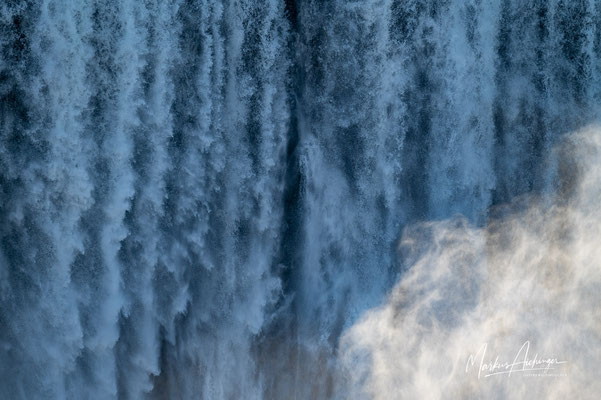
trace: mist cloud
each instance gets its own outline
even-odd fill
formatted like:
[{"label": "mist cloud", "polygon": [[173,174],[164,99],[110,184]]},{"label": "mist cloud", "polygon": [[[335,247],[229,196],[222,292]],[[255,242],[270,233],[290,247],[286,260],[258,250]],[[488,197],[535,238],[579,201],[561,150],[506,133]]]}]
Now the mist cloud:
[{"label": "mist cloud", "polygon": [[[438,222],[421,223],[405,230],[399,245],[399,254],[409,268],[395,287],[384,305],[369,312],[345,333],[340,344],[341,381],[346,398],[370,399],[596,399],[601,391],[601,232],[601,128],[591,127],[567,137],[553,154],[557,162],[557,184],[552,196],[519,199],[485,227],[474,227],[461,218]],[[555,359],[566,363],[553,365],[539,377],[525,372],[502,373],[485,378],[490,371],[480,371],[480,363],[494,362],[497,356],[499,363],[525,360],[525,343],[529,348],[528,359]],[[474,364],[467,363],[470,355],[474,356]],[[505,371],[497,367],[494,372]]]}]

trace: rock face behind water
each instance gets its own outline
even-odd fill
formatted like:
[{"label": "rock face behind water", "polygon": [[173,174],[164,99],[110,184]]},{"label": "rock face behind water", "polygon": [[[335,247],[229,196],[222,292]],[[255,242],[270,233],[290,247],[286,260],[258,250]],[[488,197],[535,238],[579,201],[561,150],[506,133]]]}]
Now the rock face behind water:
[{"label": "rock face behind water", "polygon": [[546,195],[568,181],[555,166],[551,149],[563,135],[598,120],[601,95],[601,4],[594,1],[534,0],[371,0],[367,1],[201,0],[4,0],[0,6],[0,399],[325,399],[337,396],[343,381],[335,370],[340,337],[367,310],[381,303],[410,264],[395,251],[404,226],[461,214],[475,227],[487,224],[490,209],[523,194]]}]

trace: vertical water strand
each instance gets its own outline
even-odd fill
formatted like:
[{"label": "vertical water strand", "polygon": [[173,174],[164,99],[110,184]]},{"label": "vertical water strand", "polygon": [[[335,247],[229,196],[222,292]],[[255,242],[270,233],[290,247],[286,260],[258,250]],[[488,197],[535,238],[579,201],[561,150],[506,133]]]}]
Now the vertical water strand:
[{"label": "vertical water strand", "polygon": [[[242,253],[237,255],[236,273],[245,293],[238,301],[236,318],[241,320],[252,335],[259,333],[264,321],[263,310],[273,299],[273,291],[279,289],[279,285],[272,275],[276,252],[280,244],[279,231],[281,225],[284,178],[281,168],[285,153],[287,128],[289,120],[289,108],[287,92],[289,65],[286,52],[287,26],[281,2],[271,0],[260,3],[248,3],[248,7],[254,7],[252,15],[262,15],[255,24],[249,24],[246,40],[256,42],[246,52],[253,52],[258,62],[252,61],[243,54],[243,70],[247,72],[242,80],[248,87],[248,114],[244,130],[249,139],[247,151],[251,162],[250,169],[253,173],[247,178],[248,193],[240,193],[240,204],[248,203],[252,206],[241,211],[243,223],[248,223],[249,227],[237,233],[244,245],[232,243],[227,252],[242,248]],[[234,182],[242,171],[235,167],[230,179]]]},{"label": "vertical water strand", "polygon": [[[59,349],[49,343],[45,347],[57,351],[52,356],[54,367],[47,365],[47,372],[57,376],[53,386],[46,382],[44,386],[57,388],[54,394],[57,398],[65,397],[67,388],[66,373],[75,369],[75,361],[83,345],[83,333],[78,316],[77,299],[71,280],[72,264],[76,255],[84,252],[83,233],[80,229],[80,219],[93,203],[93,184],[88,173],[93,144],[85,132],[87,123],[86,108],[91,95],[86,76],[86,64],[93,57],[93,52],[86,40],[91,31],[89,5],[84,2],[75,5],[67,2],[44,1],[41,5],[39,22],[34,44],[41,67],[40,81],[36,84],[40,110],[39,117],[45,120],[42,124],[48,145],[48,165],[44,168],[47,186],[45,190],[50,207],[45,208],[35,223],[39,226],[48,229],[49,247],[54,251],[54,257],[46,259],[47,265],[36,264],[38,269],[48,268],[52,273],[46,282],[49,297],[42,296],[41,314],[56,320],[49,323],[59,330],[57,340],[69,345],[70,349]],[[48,331],[42,337],[49,338]],[[60,364],[56,366],[56,360],[60,360]]]},{"label": "vertical water strand", "polygon": [[[348,47],[349,53],[345,56],[356,60],[350,63],[351,71],[336,75],[341,87],[350,79],[349,92],[336,99],[346,105],[329,109],[334,114],[341,108],[348,114],[348,122],[338,125],[333,133],[336,138],[337,151],[343,155],[345,169],[350,164],[355,171],[350,179],[351,191],[354,225],[351,229],[359,233],[350,247],[360,251],[352,256],[356,275],[352,279],[351,298],[345,300],[351,304],[344,319],[351,320],[380,297],[397,271],[396,255],[393,244],[405,218],[401,186],[403,162],[401,155],[406,131],[405,121],[407,109],[402,100],[402,94],[408,79],[403,60],[404,55],[399,52],[391,30],[394,20],[393,1],[378,1],[364,5],[359,2],[346,4],[342,8],[342,19],[337,22],[342,25],[345,20],[356,20],[360,22],[358,30],[350,35],[339,26],[334,28],[331,47],[342,49]],[[359,151],[356,155],[354,149],[349,152],[345,141],[350,139],[352,144],[357,140]],[[336,330],[330,341],[335,342],[338,334]],[[332,265],[339,261],[334,257]],[[332,59],[329,63],[335,64],[336,60]]]},{"label": "vertical water strand", "polygon": [[[300,5],[300,26],[303,52],[299,54],[305,68],[302,124],[305,130],[300,133],[300,168],[303,179],[302,247],[295,286],[299,349],[294,386],[295,395],[302,398],[313,388],[319,390],[325,376],[316,376],[315,370],[309,366],[319,362],[319,353],[323,350],[325,359],[329,358],[328,336],[336,322],[336,316],[343,312],[341,298],[351,283],[346,273],[353,273],[345,258],[352,250],[349,245],[353,239],[345,236],[352,224],[351,201],[350,193],[355,163],[360,163],[360,138],[356,129],[343,138],[344,132],[335,132],[336,127],[353,116],[350,107],[345,108],[345,98],[357,82],[357,77],[343,75],[353,72],[353,57],[351,46],[336,47],[333,29],[337,26],[340,30],[338,34],[348,40],[355,39],[359,22],[350,15],[343,15],[343,6],[337,2],[308,2]],[[349,152],[345,160],[336,145],[336,135],[349,144]],[[338,262],[332,265],[331,259],[338,256]],[[303,384],[307,381],[315,381],[310,387]],[[345,20],[352,24],[340,24]],[[332,287],[339,282],[340,288]]]},{"label": "vertical water strand", "polygon": [[427,180],[430,218],[447,217],[456,213],[461,213],[476,222],[484,219],[483,211],[491,204],[490,191],[494,186],[494,174],[490,163],[493,143],[492,118],[492,104],[494,89],[494,72],[489,66],[492,59],[491,54],[494,50],[494,42],[490,41],[483,29],[493,30],[496,22],[496,8],[494,4],[472,1],[441,3],[433,14],[431,39],[437,46],[429,58],[432,78],[431,86],[425,90],[431,91],[431,138],[429,148],[429,156],[426,167],[428,174]]},{"label": "vertical water strand", "polygon": [[[376,300],[385,290],[393,264],[393,239],[400,228],[400,179],[402,167],[398,156],[404,137],[403,127],[404,109],[397,91],[404,83],[404,71],[397,65],[400,56],[391,45],[390,33],[391,15],[391,2],[384,1],[365,4],[358,2],[310,2],[299,5],[300,52],[298,61],[303,67],[303,90],[300,141],[300,164],[303,186],[302,232],[300,263],[296,268],[295,301],[298,312],[298,338],[300,346],[296,373],[295,392],[298,397],[332,395],[331,352],[344,325]],[[317,362],[327,373],[312,368]]]},{"label": "vertical water strand", "polygon": [[87,131],[95,138],[96,154],[93,165],[95,184],[95,204],[84,221],[88,231],[88,252],[80,259],[75,267],[81,291],[82,306],[80,310],[85,329],[85,348],[80,359],[80,371],[87,371],[87,375],[74,378],[74,395],[89,398],[102,398],[117,396],[117,373],[114,347],[119,337],[118,320],[123,306],[121,245],[128,233],[124,219],[131,206],[131,201],[134,195],[134,175],[132,167],[133,138],[139,123],[138,111],[143,100],[140,79],[144,66],[144,61],[141,57],[145,50],[144,34],[141,30],[144,16],[141,8],[130,2],[125,2],[96,3],[93,12],[94,33],[91,39],[96,54],[87,67],[94,93],[90,103],[91,121]]},{"label": "vertical water strand", "polygon": [[[32,60],[31,34],[35,29],[37,7],[4,3],[1,7],[0,38],[1,49],[0,66],[0,114],[1,130],[0,164],[2,168],[0,174],[1,216],[4,223],[0,226],[1,240],[0,261],[0,323],[3,328],[0,332],[1,380],[7,384],[0,387],[0,394],[5,397],[23,397],[43,390],[43,383],[37,383],[28,377],[28,370],[39,372],[41,380],[57,385],[54,377],[43,374],[44,369],[50,362],[50,356],[44,349],[44,339],[42,335],[44,322],[33,325],[28,316],[35,314],[39,303],[38,298],[43,289],[44,271],[37,271],[33,264],[36,260],[35,252],[44,244],[34,225],[25,230],[36,219],[35,206],[40,195],[34,197],[36,186],[42,186],[29,178],[35,176],[44,156],[44,142],[35,136],[36,123],[27,117],[35,111],[30,102],[33,98],[29,83],[24,77],[29,73],[29,64]],[[41,349],[35,358],[28,354],[31,348]],[[47,391],[51,396],[56,389],[54,385]]]},{"label": "vertical water strand", "polygon": [[272,299],[278,286],[271,274],[274,252],[278,245],[274,232],[279,228],[279,206],[283,184],[277,165],[285,146],[284,133],[288,115],[285,103],[285,79],[287,71],[283,50],[286,29],[282,5],[277,2],[205,2],[200,5],[186,4],[181,10],[183,25],[180,43],[183,52],[182,65],[178,69],[174,113],[188,117],[178,119],[171,146],[174,163],[173,176],[175,184],[170,187],[169,211],[171,246],[165,266],[173,270],[176,280],[185,279],[177,286],[187,288],[186,312],[176,324],[172,342],[177,350],[174,359],[170,356],[160,390],[173,395],[204,393],[206,398],[255,397],[261,393],[253,380],[254,370],[249,351],[251,337],[258,332],[263,323],[263,309]]},{"label": "vertical water strand", "polygon": [[[242,395],[241,390],[247,377],[241,375],[247,362],[244,346],[247,340],[233,319],[233,302],[238,293],[235,286],[238,279],[235,268],[238,249],[227,247],[238,227],[227,222],[237,216],[232,207],[242,206],[231,192],[242,189],[240,180],[248,170],[246,154],[235,153],[228,149],[228,143],[243,145],[243,132],[236,123],[240,120],[246,121],[246,103],[238,99],[238,92],[228,91],[228,75],[233,73],[232,84],[239,83],[238,66],[243,37],[243,26],[250,23],[248,14],[242,8],[242,3],[211,1],[210,5],[200,9],[208,12],[203,22],[200,34],[203,39],[201,66],[198,77],[198,91],[201,103],[198,156],[202,161],[204,171],[202,200],[200,204],[205,217],[202,256],[204,271],[193,265],[193,273],[190,287],[191,303],[202,305],[183,326],[189,337],[182,344],[198,368],[194,375],[187,377],[186,388],[187,397],[196,392],[203,393],[203,397],[232,398]],[[236,173],[236,182],[228,181],[228,172],[240,164],[244,165],[243,170]],[[232,363],[232,354],[239,354],[240,364]],[[231,381],[236,381],[237,385],[227,385]],[[202,343],[195,344],[199,338]]]},{"label": "vertical water strand", "polygon": [[[497,36],[497,54],[495,82],[496,86],[496,92],[493,115],[495,138],[495,168],[498,184],[495,189],[494,198],[495,203],[504,202],[514,194],[523,193],[528,186],[532,185],[531,176],[517,176],[523,171],[516,163],[523,159],[525,139],[528,132],[527,127],[522,125],[523,122],[531,121],[530,116],[533,90],[530,79],[531,69],[530,58],[534,56],[532,52],[532,47],[537,38],[533,34],[536,25],[533,19],[534,13],[528,9],[528,5],[510,1],[503,1],[500,8]],[[524,46],[528,51],[521,51]]]},{"label": "vertical water strand", "polygon": [[[547,78],[550,74],[547,56],[548,48],[552,53],[554,45],[547,32],[553,33],[550,15],[552,11],[548,5],[540,2],[531,5],[518,3],[508,4],[504,15],[510,19],[503,19],[499,29],[512,37],[522,37],[522,42],[499,35],[499,59],[504,60],[499,69],[498,85],[503,89],[498,92],[501,104],[496,113],[495,118],[496,127],[503,150],[504,168],[498,171],[500,190],[505,192],[504,196],[511,196],[533,190],[541,187],[537,166],[541,164],[543,151],[553,140],[553,124],[557,127],[566,125],[571,117],[567,115],[561,117],[561,122],[555,119],[555,124],[548,123],[554,119],[555,110],[547,106],[549,100],[547,92],[553,96],[550,86],[558,83]],[[559,100],[567,106],[570,102],[568,97]],[[505,176],[500,177],[501,170]]]},{"label": "vertical water strand", "polygon": [[[589,50],[592,54],[591,64],[591,81],[592,83],[590,87],[591,91],[590,95],[593,104],[598,104],[601,97],[601,2],[597,0],[592,0],[588,2],[591,10],[591,22],[590,35]],[[600,111],[593,106],[593,112],[597,115]]]},{"label": "vertical water strand", "polygon": [[410,222],[425,218],[430,210],[428,202],[422,200],[428,197],[427,177],[428,177],[427,163],[430,156],[430,151],[433,82],[431,58],[435,55],[436,44],[431,37],[434,29],[432,15],[433,11],[440,2],[433,2],[429,4],[419,1],[394,1],[393,6],[394,21],[391,25],[392,36],[395,40],[395,46],[402,57],[403,64],[401,68],[405,71],[406,80],[400,92],[405,110],[403,117],[404,121],[404,143],[399,155],[402,165],[401,186],[405,221]]},{"label": "vertical water strand", "polygon": [[[406,72],[403,66],[404,56],[398,50],[398,44],[393,36],[394,14],[394,0],[388,0],[381,3],[376,7],[372,7],[368,15],[375,45],[373,54],[368,57],[369,63],[367,68],[372,71],[370,75],[371,81],[366,85],[377,88],[373,97],[377,104],[375,108],[377,113],[375,123],[366,125],[376,134],[377,140],[372,147],[369,155],[370,161],[368,165],[373,165],[374,171],[374,180],[380,187],[379,191],[372,193],[374,205],[381,214],[377,224],[382,231],[383,249],[386,249],[398,234],[403,219],[401,182],[402,170],[402,161],[399,156],[404,143],[406,107],[403,103],[401,95],[407,79]],[[366,188],[365,191],[369,193],[370,189]]]},{"label": "vertical water strand", "polygon": [[[260,398],[262,394],[260,382],[254,382],[255,368],[250,352],[251,340],[263,327],[265,309],[273,300],[279,286],[272,274],[275,252],[279,245],[277,234],[281,221],[281,206],[283,187],[283,176],[279,167],[285,147],[285,139],[288,110],[286,102],[287,65],[285,49],[286,22],[282,3],[277,1],[245,2],[228,2],[225,11],[226,20],[225,63],[219,63],[228,70],[225,76],[225,101],[218,117],[224,128],[224,152],[227,156],[224,161],[223,179],[219,186],[222,209],[215,222],[218,228],[222,229],[220,263],[221,279],[227,291],[220,309],[228,318],[220,323],[219,340],[214,346],[217,350],[210,373],[214,386],[222,389],[226,397]],[[230,381],[240,382],[234,389],[227,386]]]},{"label": "vertical water strand", "polygon": [[[214,303],[214,292],[210,286],[215,283],[209,272],[216,268],[211,249],[205,246],[211,218],[211,204],[210,179],[213,172],[209,159],[223,156],[217,144],[221,133],[212,120],[214,104],[220,102],[220,96],[213,98],[215,80],[219,83],[221,71],[214,71],[213,43],[219,40],[211,28],[211,19],[220,20],[220,15],[212,16],[222,10],[214,4],[205,1],[198,4],[183,1],[176,16],[179,22],[178,49],[181,55],[176,61],[174,71],[174,100],[172,111],[174,116],[173,135],[170,139],[169,152],[171,166],[167,180],[167,195],[162,226],[165,233],[164,253],[161,257],[157,278],[156,288],[158,300],[157,306],[164,332],[161,374],[155,384],[154,393],[158,396],[181,398],[190,392],[204,393],[202,375],[206,373],[206,368],[198,356],[207,342],[199,327],[204,324],[205,332],[210,332],[211,309]],[[206,296],[204,303],[198,296]],[[207,285],[201,289],[194,286]]]},{"label": "vertical water strand", "polygon": [[[267,311],[272,309],[280,290],[280,283],[275,274],[277,270],[277,255],[282,239],[280,235],[283,218],[284,186],[284,170],[290,110],[288,98],[290,65],[288,51],[289,26],[285,16],[283,2],[271,0],[260,2],[246,2],[252,15],[261,16],[256,22],[249,25],[245,33],[246,41],[251,47],[243,50],[241,70],[248,71],[244,78],[252,90],[249,94],[249,112],[245,129],[250,140],[249,147],[252,174],[248,180],[249,192],[240,201],[253,205],[246,211],[249,227],[239,232],[239,238],[227,252],[242,248],[242,252],[236,258],[240,295],[237,299],[235,319],[243,324],[245,333],[253,340],[264,331],[270,317]],[[252,396],[257,399],[264,398],[263,378],[272,374],[263,369],[269,365],[256,365],[254,359],[249,359],[247,368],[259,377],[254,385]],[[250,349],[247,345],[244,350],[247,354]]]},{"label": "vertical water strand", "polygon": [[144,106],[140,108],[140,125],[135,129],[133,166],[136,174],[135,188],[136,194],[126,220],[130,234],[123,243],[125,261],[121,275],[126,298],[126,303],[120,326],[120,335],[117,348],[120,394],[126,398],[139,398],[153,388],[151,376],[160,374],[159,355],[160,312],[155,308],[161,294],[155,294],[156,270],[162,246],[161,219],[164,214],[164,203],[166,195],[165,181],[170,165],[167,151],[168,142],[172,135],[172,121],[171,108],[174,97],[174,87],[172,79],[172,70],[178,56],[178,24],[176,18],[179,5],[177,1],[160,2],[151,1],[146,4],[148,15],[145,25],[146,31],[144,39],[147,43],[147,52],[143,56],[147,61],[143,74]]},{"label": "vertical water strand", "polygon": [[592,20],[592,10],[587,2],[541,1],[530,3],[504,1],[501,5],[497,37],[496,94],[493,117],[495,136],[495,172],[498,182],[493,195],[494,203],[503,202],[516,195],[548,187],[553,178],[550,169],[542,170],[542,159],[559,136],[582,125],[584,121],[595,117],[591,91],[594,86],[591,80],[594,57],[591,52],[593,47]]},{"label": "vertical water strand", "polygon": [[[44,2],[37,7],[12,8],[4,4],[2,14],[15,29],[16,41],[12,43],[10,32],[5,32],[9,47],[3,47],[2,64],[16,62],[7,70],[2,71],[3,86],[10,91],[3,95],[3,104],[9,106],[2,111],[3,147],[5,151],[0,158],[5,163],[14,157],[13,165],[5,165],[2,181],[3,194],[11,196],[3,204],[3,220],[7,222],[2,233],[2,254],[9,253],[9,258],[0,257],[6,280],[2,282],[2,316],[12,316],[10,322],[2,323],[14,344],[4,348],[3,359],[12,371],[2,371],[4,386],[1,393],[8,398],[29,397],[44,393],[48,396],[64,396],[64,373],[72,369],[82,341],[82,335],[70,275],[70,266],[75,254],[83,250],[78,224],[80,216],[91,204],[91,185],[86,170],[86,145],[82,135],[82,104],[86,104],[89,94],[85,87],[84,64],[90,53],[80,35],[88,29],[84,5],[63,8],[65,18],[56,18],[55,12],[62,4]],[[18,353],[21,361],[7,362]],[[25,78],[32,73],[36,78]],[[11,171],[16,166],[20,171]]]},{"label": "vertical water strand", "polygon": [[588,102],[587,96],[589,85],[591,56],[588,51],[590,47],[588,42],[591,38],[589,34],[592,13],[589,2],[585,0],[568,1],[558,0],[555,5],[553,19],[553,39],[557,57],[554,64],[554,76],[556,88],[556,95],[561,95],[564,109],[560,111],[574,111],[574,106],[581,108],[586,107]]}]

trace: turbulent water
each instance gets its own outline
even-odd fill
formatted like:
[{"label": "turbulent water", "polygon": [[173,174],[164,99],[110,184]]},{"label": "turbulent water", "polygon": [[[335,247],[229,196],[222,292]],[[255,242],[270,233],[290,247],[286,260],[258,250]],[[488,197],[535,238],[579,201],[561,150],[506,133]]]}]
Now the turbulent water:
[{"label": "turbulent water", "polygon": [[[476,327],[488,326],[476,304],[480,284],[467,291],[461,273],[480,279],[485,269],[514,271],[537,289],[582,294],[561,309],[566,319],[550,322],[579,324],[587,336],[556,339],[557,351],[577,364],[571,384],[539,395],[594,399],[597,366],[574,341],[590,345],[592,359],[601,362],[601,317],[593,309],[599,284],[599,235],[586,221],[601,221],[592,205],[600,197],[598,175],[583,187],[573,182],[587,170],[601,168],[595,157],[579,169],[565,157],[601,147],[594,138],[569,145],[562,138],[599,120],[601,93],[601,1],[591,0],[84,0],[3,0],[0,6],[0,399],[181,399],[476,398],[486,392],[461,378],[446,392],[433,366],[403,362],[427,354],[416,341],[438,349],[446,331],[463,358],[468,328],[455,327],[470,317]],[[567,197],[575,196],[577,233],[557,233],[557,242],[570,237],[589,252],[571,259],[572,250],[556,250],[569,269],[544,260],[500,262],[523,248],[506,243],[487,227],[492,217],[509,218],[497,229],[536,238],[542,232],[565,229],[561,212],[528,220],[518,230],[501,206],[522,195],[540,196],[543,203],[564,211]],[[491,273],[498,284],[491,291],[507,297],[515,280]],[[536,284],[551,273],[564,277],[570,288]],[[488,388],[499,398],[519,398],[523,393],[496,386]],[[426,230],[420,224],[443,220],[463,214],[459,228],[447,221]],[[550,305],[533,302],[541,331],[549,313],[538,310]],[[425,247],[423,259],[405,248],[414,241]],[[528,254],[550,247],[524,240]],[[441,259],[440,245],[463,256]],[[433,308],[432,316],[436,322],[425,323],[418,313]],[[515,205],[541,214],[546,206]],[[502,303],[499,308],[509,314],[516,305]],[[492,235],[487,251],[481,239]],[[441,290],[439,301],[426,295]],[[489,262],[481,261],[482,250],[489,253]]]}]

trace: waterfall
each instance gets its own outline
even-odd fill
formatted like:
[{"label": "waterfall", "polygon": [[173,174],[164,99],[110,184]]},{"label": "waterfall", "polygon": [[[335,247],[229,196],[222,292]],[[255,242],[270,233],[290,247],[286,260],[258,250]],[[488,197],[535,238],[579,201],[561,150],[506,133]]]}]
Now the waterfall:
[{"label": "waterfall", "polygon": [[[0,6],[0,399],[309,399],[348,398],[358,383],[344,372],[360,347],[380,355],[377,343],[360,343],[357,334],[385,322],[406,283],[428,269],[417,258],[397,249],[420,224],[463,216],[466,236],[488,236],[491,220],[507,215],[503,206],[532,195],[549,204],[579,186],[569,183],[584,173],[565,164],[560,151],[570,133],[599,122],[601,91],[601,2],[590,0],[77,0],[5,0]],[[369,387],[358,398],[390,398]],[[361,372],[389,388],[396,384],[373,377],[371,372]],[[394,335],[412,335],[408,329],[393,327]],[[447,231],[442,221],[433,231]]]}]

